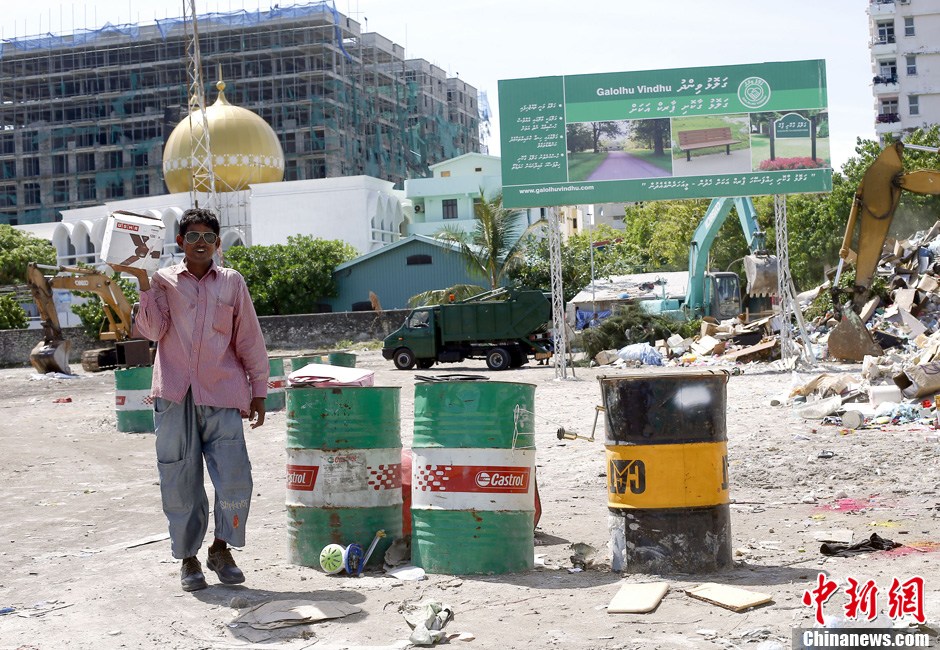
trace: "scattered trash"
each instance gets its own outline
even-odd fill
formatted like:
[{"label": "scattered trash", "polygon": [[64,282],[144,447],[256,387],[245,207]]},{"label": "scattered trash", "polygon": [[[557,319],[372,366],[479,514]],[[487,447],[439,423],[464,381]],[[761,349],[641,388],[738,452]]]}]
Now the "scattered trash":
[{"label": "scattered trash", "polygon": [[834,451],[829,450],[825,450],[818,453],[817,457],[821,459],[827,459],[832,458],[836,455]]},{"label": "scattered trash", "polygon": [[654,583],[632,584],[624,584],[614,596],[608,605],[607,610],[608,614],[621,613],[647,613],[656,609],[668,590],[668,582],[656,582]]},{"label": "scattered trash", "polygon": [[387,550],[384,557],[384,566],[386,570],[394,567],[403,565],[411,560],[411,537],[409,536],[394,539],[392,543]]},{"label": "scattered trash", "polygon": [[409,626],[414,629],[408,641],[419,646],[428,646],[433,645],[445,639],[443,629],[446,624],[453,616],[452,608],[438,601],[427,601],[419,605],[403,605],[400,610]]},{"label": "scattered trash", "polygon": [[772,597],[767,594],[749,591],[741,588],[713,583],[706,583],[697,587],[686,589],[685,593],[694,598],[737,612],[743,612],[754,607],[772,602]]},{"label": "scattered trash", "polygon": [[4,615],[12,613],[17,610],[13,607],[8,607],[10,606],[6,607],[0,608],[0,615]]},{"label": "scattered trash", "polygon": [[853,545],[838,543],[823,543],[820,548],[820,552],[824,555],[828,556],[843,557],[849,557],[860,554],[883,550],[890,550],[903,545],[883,538],[874,532],[868,539]]},{"label": "scattered trash", "polygon": [[597,549],[589,544],[577,542],[570,545],[569,548],[573,553],[570,557],[573,567],[577,569],[584,570],[593,566],[595,557],[597,553]]},{"label": "scattered trash", "polygon": [[59,404],[66,403],[72,403],[72,398],[70,397],[60,397],[62,398],[57,398],[53,400],[53,403]]},{"label": "scattered trash", "polygon": [[[265,602],[254,607],[236,617],[228,626],[232,630],[234,635],[254,643],[258,643],[277,638],[287,638],[301,636],[308,638],[313,635],[312,630],[304,627],[319,621],[343,617],[363,611],[360,607],[341,601],[318,601],[298,599]],[[304,628],[290,631],[287,635],[277,632],[285,628]]]},{"label": "scattered trash", "polygon": [[386,575],[404,581],[418,581],[426,579],[426,575],[424,569],[419,567],[409,565],[395,568],[386,571]]}]

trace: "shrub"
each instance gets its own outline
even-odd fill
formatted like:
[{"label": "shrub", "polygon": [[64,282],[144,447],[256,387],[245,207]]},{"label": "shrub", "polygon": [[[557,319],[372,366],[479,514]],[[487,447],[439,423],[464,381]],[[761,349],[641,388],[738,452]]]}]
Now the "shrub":
[{"label": "shrub", "polygon": [[765,160],[760,163],[759,168],[760,171],[794,170],[803,169],[813,169],[826,166],[826,162],[820,159],[814,160],[809,157],[795,157],[793,158],[778,158],[774,160]]}]

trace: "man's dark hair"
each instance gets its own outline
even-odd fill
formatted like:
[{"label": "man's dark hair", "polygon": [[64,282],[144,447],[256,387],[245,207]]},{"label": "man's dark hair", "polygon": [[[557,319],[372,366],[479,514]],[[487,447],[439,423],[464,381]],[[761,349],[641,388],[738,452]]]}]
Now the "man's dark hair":
[{"label": "man's dark hair", "polygon": [[180,219],[179,232],[180,236],[184,236],[191,225],[200,224],[210,227],[216,235],[220,235],[220,224],[218,219],[211,210],[202,208],[190,208],[185,211]]}]

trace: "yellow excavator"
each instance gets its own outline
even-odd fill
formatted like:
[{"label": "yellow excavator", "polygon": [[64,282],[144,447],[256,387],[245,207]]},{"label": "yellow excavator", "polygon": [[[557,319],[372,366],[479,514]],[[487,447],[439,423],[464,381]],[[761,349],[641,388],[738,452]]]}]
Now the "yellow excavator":
[{"label": "yellow excavator", "polygon": [[[44,338],[31,350],[30,363],[40,373],[58,372],[72,374],[68,364],[70,344],[63,336],[53,296],[53,289],[93,292],[103,301],[106,320],[98,337],[104,341],[114,341],[117,346],[110,348],[89,350],[82,354],[82,365],[85,370],[93,372],[121,365],[149,365],[149,343],[145,341],[132,341],[132,308],[116,280],[94,269],[78,267],[43,265],[31,262],[27,267],[27,282],[40,315]],[[49,276],[43,271],[53,271]]]},{"label": "yellow excavator", "polygon": [[[891,223],[903,192],[936,195],[940,194],[940,171],[925,169],[905,172],[902,164],[904,148],[939,153],[940,148],[908,144],[899,141],[886,147],[866,171],[855,193],[840,252],[840,259],[836,276],[831,290],[834,308],[840,321],[830,334],[828,341],[829,354],[834,358],[853,361],[862,361],[865,355],[881,356],[882,350],[858,316],[869,299],[872,280],[878,265]],[[851,291],[840,290],[838,286],[844,262],[852,257],[851,243],[858,224],[857,250],[854,254],[856,271],[855,284]]]}]

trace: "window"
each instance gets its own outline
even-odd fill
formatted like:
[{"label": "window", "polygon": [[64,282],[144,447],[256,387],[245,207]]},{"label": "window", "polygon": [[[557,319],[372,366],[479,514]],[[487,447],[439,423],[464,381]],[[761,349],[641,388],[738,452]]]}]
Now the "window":
[{"label": "window", "polygon": [[135,168],[148,167],[149,165],[149,158],[148,153],[137,153],[133,154],[133,165]]},{"label": "window", "polygon": [[879,73],[874,80],[874,83],[897,83],[897,64],[896,59],[886,59],[888,60],[878,61]]},{"label": "window", "polygon": [[53,199],[54,203],[67,203],[69,200],[69,182],[66,180],[56,180],[53,185]]},{"label": "window", "polygon": [[450,177],[451,173],[450,171],[442,171],[440,174],[441,177]]},{"label": "window", "polygon": [[904,35],[907,37],[915,36],[914,17],[913,16],[904,17]]},{"label": "window", "polygon": [[15,207],[17,204],[16,186],[12,185],[0,186],[0,207]]},{"label": "window", "polygon": [[446,199],[442,201],[443,219],[454,219],[458,218],[457,205],[457,199]]},{"label": "window", "polygon": [[134,196],[145,196],[149,195],[149,175],[145,174],[136,174],[134,181]]},{"label": "window", "polygon": [[482,199],[478,197],[473,199],[473,212],[474,216],[479,216],[480,212],[480,207],[482,204]]},{"label": "window", "polygon": [[919,115],[919,95],[909,95],[908,98],[909,110],[909,114],[912,116]]},{"label": "window", "polygon": [[25,132],[22,137],[22,146],[24,152],[39,152],[39,141],[38,134],[34,132]]},{"label": "window", "polygon": [[894,20],[891,21],[881,22],[877,23],[877,28],[876,43],[879,44],[895,43]]},{"label": "window", "polygon": [[96,200],[96,189],[95,180],[92,178],[82,178],[78,180],[78,200],[83,201]]},{"label": "window", "polygon": [[23,168],[23,176],[29,177],[32,176],[39,176],[39,158],[22,158]]},{"label": "window", "polygon": [[0,163],[0,178],[8,179],[12,179],[16,177],[16,168],[15,161],[11,160],[6,160],[1,162]]},{"label": "window", "polygon": [[125,194],[123,182],[119,180],[109,182],[105,187],[105,198],[111,199],[114,198],[124,198]]},{"label": "window", "polygon": [[84,153],[80,154],[76,154],[76,172],[87,172],[95,170],[95,155],[92,153]]},{"label": "window", "polygon": [[7,136],[0,139],[0,153],[5,154],[15,154],[15,142],[13,136]]},{"label": "window", "polygon": [[123,151],[110,151],[106,153],[106,169],[120,169],[123,165]]},{"label": "window", "polygon": [[411,255],[406,258],[406,265],[428,265],[432,264],[432,259],[430,255],[418,254],[420,255]]},{"label": "window", "polygon": [[916,76],[917,74],[916,55],[906,55],[906,74],[909,76]]},{"label": "window", "polygon": [[53,168],[53,174],[57,175],[61,175],[69,173],[68,156],[56,156],[52,158]]},{"label": "window", "polygon": [[24,191],[24,205],[37,205],[41,203],[41,192],[39,183],[25,183],[23,187]]}]

